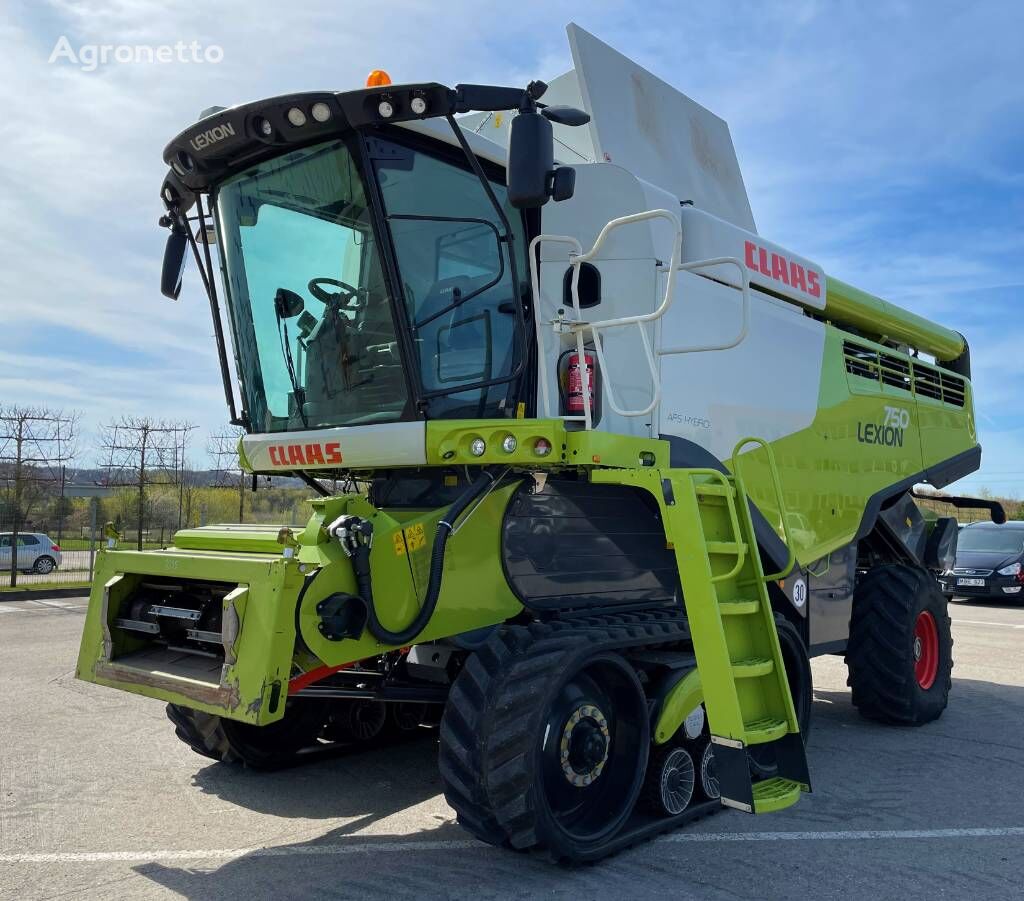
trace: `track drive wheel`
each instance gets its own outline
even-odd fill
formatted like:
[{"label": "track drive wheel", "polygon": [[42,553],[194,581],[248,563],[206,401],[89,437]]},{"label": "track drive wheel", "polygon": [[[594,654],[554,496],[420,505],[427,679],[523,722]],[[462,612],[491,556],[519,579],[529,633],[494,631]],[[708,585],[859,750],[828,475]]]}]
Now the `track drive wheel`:
[{"label": "track drive wheel", "polygon": [[314,710],[310,705],[294,705],[288,707],[282,719],[265,726],[254,726],[173,704],[168,704],[166,710],[168,717],[175,726],[175,734],[198,754],[220,762],[241,764],[254,769],[268,770],[279,769],[296,763],[299,751],[314,743],[320,730],[320,722],[313,716]]},{"label": "track drive wheel", "polygon": [[496,636],[464,666],[449,698],[441,729],[441,771],[446,797],[467,829],[488,843],[507,843],[518,849],[542,847],[555,859],[583,859],[609,842],[624,825],[634,809],[642,786],[650,740],[646,698],[635,671],[621,655],[610,651],[592,651],[579,633],[549,632],[542,627],[516,628]]},{"label": "track drive wheel", "polygon": [[899,564],[876,567],[866,574],[856,588],[846,657],[853,702],[863,716],[883,722],[901,725],[921,725],[938,718],[946,707],[951,686],[952,640],[947,604],[934,578],[925,569]]}]

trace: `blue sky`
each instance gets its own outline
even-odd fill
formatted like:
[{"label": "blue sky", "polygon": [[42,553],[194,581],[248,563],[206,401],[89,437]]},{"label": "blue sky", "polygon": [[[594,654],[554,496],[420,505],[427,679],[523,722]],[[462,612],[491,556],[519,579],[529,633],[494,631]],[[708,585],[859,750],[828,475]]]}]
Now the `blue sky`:
[{"label": "blue sky", "polygon": [[[571,66],[563,25],[575,21],[725,118],[730,125],[760,233],[822,264],[827,272],[964,332],[971,340],[984,468],[962,486],[1024,496],[1024,328],[1019,313],[1024,307],[1024,79],[1021,74],[1024,4],[975,2],[584,3],[390,2],[386,5],[348,2],[169,4],[152,0],[9,0],[0,33],[0,81],[6,88],[0,152],[0,399],[81,409],[85,432],[122,413],[189,419],[208,431],[221,429],[226,419],[206,304],[193,273],[179,303],[163,300],[156,289],[164,234],[157,226],[162,147],[203,109],[301,89],[358,88],[371,68],[384,67],[399,81],[519,83],[560,73]],[[110,64],[88,73],[66,61],[46,62],[62,34],[72,44],[169,44],[193,41],[224,48],[221,63]],[[201,464],[203,437],[193,450]]]}]

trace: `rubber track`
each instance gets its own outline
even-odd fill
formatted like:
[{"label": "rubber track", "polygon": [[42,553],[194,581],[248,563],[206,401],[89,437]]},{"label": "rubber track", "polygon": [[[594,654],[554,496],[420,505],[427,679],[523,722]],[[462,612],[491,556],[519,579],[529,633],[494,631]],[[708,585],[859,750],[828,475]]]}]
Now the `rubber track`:
[{"label": "rubber track", "polygon": [[231,763],[241,762],[241,758],[232,750],[229,740],[223,728],[220,717],[169,703],[166,708],[167,715],[175,727],[176,736],[198,754],[220,762]]},{"label": "rubber track", "polygon": [[[532,715],[536,714],[536,700],[553,680],[596,653],[671,645],[690,640],[688,626],[681,610],[664,610],[561,618],[553,622],[504,627],[466,663],[450,693],[442,723],[439,764],[446,797],[464,828],[485,842],[523,850],[543,844],[543,836],[538,833],[538,817],[533,774],[529,770],[533,742]],[[601,847],[591,847],[579,855],[556,848],[546,849],[553,858],[595,859],[711,811],[703,808],[699,812],[644,823],[641,830],[626,828]]]},{"label": "rubber track", "polygon": [[[914,678],[913,642],[914,614],[920,594],[927,591],[942,596],[931,575],[914,567],[903,565],[887,565],[871,570],[858,586],[853,608],[846,661],[849,669],[848,682],[852,692],[852,702],[864,716],[883,722],[905,725],[920,725],[937,717],[937,713],[924,717],[918,701],[918,692]],[[940,645],[950,634],[950,621],[944,598],[932,609],[940,635]],[[946,696],[951,688],[951,653],[946,651],[935,681],[943,680]]]}]

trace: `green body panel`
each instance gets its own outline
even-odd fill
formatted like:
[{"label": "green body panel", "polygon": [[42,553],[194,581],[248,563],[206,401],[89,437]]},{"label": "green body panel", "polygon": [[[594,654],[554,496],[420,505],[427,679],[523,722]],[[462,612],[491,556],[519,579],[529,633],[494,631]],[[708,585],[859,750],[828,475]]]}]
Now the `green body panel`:
[{"label": "green body panel", "polygon": [[[427,423],[426,435],[428,464],[449,466],[458,464],[527,466],[534,467],[599,465],[616,467],[669,466],[669,442],[656,439],[616,434],[600,431],[568,431],[560,420],[483,420],[431,421]],[[538,438],[548,439],[552,446],[550,454],[541,458],[532,450]],[[468,448],[475,438],[483,438],[487,448],[482,456],[474,456]],[[506,435],[513,435],[517,440],[516,450],[507,454],[500,446]]]},{"label": "green body panel", "polygon": [[685,675],[669,692],[662,701],[653,731],[655,744],[663,744],[671,739],[682,725],[687,716],[704,700],[703,688],[699,669],[695,669]]},{"label": "green body panel", "polygon": [[281,546],[278,541],[278,536],[281,526],[273,525],[247,525],[220,524],[191,529],[181,530],[174,534],[173,543],[176,548],[188,550],[207,550],[222,551],[227,550],[243,553],[258,553],[281,554]]},{"label": "green body panel", "polygon": [[948,361],[957,358],[967,346],[962,335],[832,277],[826,277],[826,317],[857,328],[866,334],[913,346],[942,360]]},{"label": "green body panel", "polygon": [[[308,647],[326,666],[337,666],[394,649],[379,642],[366,630],[358,640],[329,641],[318,630],[317,603],[336,592],[357,593],[353,568],[337,542],[329,541],[322,527],[343,514],[356,514],[374,523],[374,540],[370,558],[374,593],[383,626],[398,631],[414,619],[426,590],[433,538],[444,510],[420,511],[414,515],[403,509],[401,520],[390,515],[387,510],[376,510],[364,498],[352,496],[313,500],[314,514],[300,538],[299,560],[320,569],[305,595],[299,613],[300,634]],[[444,638],[503,622],[523,609],[504,579],[500,551],[500,527],[507,501],[518,485],[518,479],[499,486],[478,505],[448,540],[440,599],[435,613],[416,642]]]},{"label": "green body panel", "polygon": [[[282,717],[294,661],[303,671],[322,666],[333,667],[374,656],[395,648],[378,642],[367,630],[358,640],[329,641],[318,630],[317,603],[335,592],[357,593],[352,565],[337,542],[328,538],[325,526],[342,514],[355,514],[371,520],[375,530],[371,561],[374,589],[383,626],[398,631],[414,618],[427,586],[431,548],[438,521],[445,510],[395,511],[400,517],[372,507],[362,496],[355,495],[312,500],[313,515],[298,538],[297,552],[288,558],[277,541],[278,527],[214,526],[178,533],[175,549],[160,551],[105,551],[100,554],[76,672],[80,678],[251,723],[266,724]],[[123,596],[147,576],[221,582],[248,586],[241,601],[239,637],[234,646],[237,662],[218,673],[184,674],[160,660],[159,675],[145,662],[125,658],[145,643],[111,627]],[[523,609],[504,579],[500,561],[500,524],[509,498],[520,480],[504,482],[481,502],[448,541],[442,590],[436,613],[416,641],[425,642],[501,623]],[[274,683],[280,702],[273,710],[266,702]],[[304,643],[310,653],[296,651],[296,620]],[[309,583],[297,615],[296,609],[304,583]]]},{"label": "green body panel", "polygon": [[[829,325],[826,337],[817,415],[810,427],[771,442],[780,475],[789,532],[798,563],[806,565],[849,543],[856,536],[870,496],[977,446],[971,385],[965,379],[966,395],[963,408],[846,372],[843,360],[843,343],[847,340],[909,362],[909,357],[849,335]],[[742,470],[750,498],[782,537],[782,521],[765,452],[759,448],[742,454]],[[887,434],[895,444],[878,444],[865,441],[887,419],[887,407],[908,412],[909,424],[897,434]],[[735,472],[735,459],[728,463]]]},{"label": "green body panel", "polygon": [[[167,550],[146,552],[103,550],[97,556],[96,569],[75,676],[83,680],[114,687],[255,724],[266,724],[282,717],[294,650],[294,599],[303,578],[298,561],[277,555]],[[232,606],[237,623],[237,636],[230,643],[223,666],[207,667],[206,671],[174,669],[170,652],[156,658],[140,657],[146,642],[112,627],[122,598],[148,576],[220,582],[235,588],[224,600],[225,609]]]}]

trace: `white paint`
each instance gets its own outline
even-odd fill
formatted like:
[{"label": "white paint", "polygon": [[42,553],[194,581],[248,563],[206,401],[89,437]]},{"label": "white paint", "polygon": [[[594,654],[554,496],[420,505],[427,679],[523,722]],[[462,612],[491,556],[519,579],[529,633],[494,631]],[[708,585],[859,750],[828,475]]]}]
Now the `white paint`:
[{"label": "white paint", "polygon": [[[682,260],[686,262],[722,257],[736,258],[745,266],[751,283],[768,289],[812,309],[821,310],[825,308],[826,286],[824,270],[814,262],[752,232],[734,225],[696,207],[683,207],[680,212],[684,235]],[[723,267],[719,276],[725,280],[735,281],[735,271]]]},{"label": "white paint", "polygon": [[799,578],[793,583],[792,596],[794,605],[799,608],[803,607],[807,598],[807,588],[806,583],[803,579]]},{"label": "white paint", "polygon": [[[810,427],[817,413],[825,339],[824,325],[804,315],[796,306],[754,291],[750,299],[748,335],[742,342],[728,350],[661,356],[662,396],[658,432],[691,440],[724,461],[730,458],[736,441],[752,434],[770,442]],[[660,322],[657,348],[685,345],[724,343],[735,336],[742,320],[741,292],[693,273],[679,272],[672,306]]]},{"label": "white paint", "polygon": [[980,827],[970,828],[903,830],[867,830],[715,833],[678,833],[661,837],[658,841],[671,843],[806,841],[847,841],[979,838],[1024,836],[1024,827]]},{"label": "white paint", "polygon": [[991,626],[1000,628],[1019,629],[1024,629],[1024,624],[1019,625],[1015,624],[1003,623],[987,621],[979,621],[951,618],[952,625],[967,624],[971,624]]},{"label": "white paint", "polygon": [[[243,451],[255,472],[288,472],[294,469],[313,470],[386,466],[421,465],[426,463],[426,427],[424,422],[398,422],[311,430],[245,435],[242,440]],[[281,459],[276,449],[272,458],[271,449],[285,447],[285,461],[288,447],[313,445],[318,446],[325,459],[331,458],[327,446],[336,444],[341,456],[341,462],[303,464],[303,465],[274,462]]]},{"label": "white paint", "polygon": [[[492,851],[491,847],[475,840],[368,842],[364,843],[183,850],[161,849],[91,852],[0,853],[0,864],[90,863],[205,860],[230,860],[246,857],[256,858],[338,856],[393,852],[401,853],[464,850]],[[872,830],[710,833],[682,832],[660,837],[654,843],[688,843],[810,841],[852,841],[999,838],[1024,836],[1024,827],[980,827],[968,828],[906,830]]]},{"label": "white paint", "polygon": [[588,127],[596,159],[627,167],[634,174],[715,215],[751,231],[756,229],[728,125],[724,120],[573,23],[566,28],[584,109],[592,115]]}]

